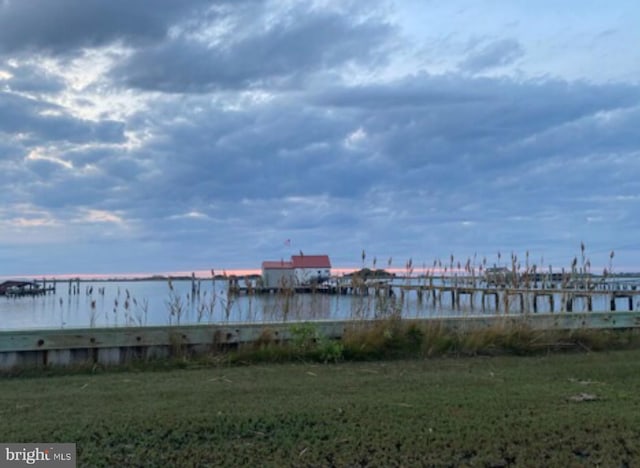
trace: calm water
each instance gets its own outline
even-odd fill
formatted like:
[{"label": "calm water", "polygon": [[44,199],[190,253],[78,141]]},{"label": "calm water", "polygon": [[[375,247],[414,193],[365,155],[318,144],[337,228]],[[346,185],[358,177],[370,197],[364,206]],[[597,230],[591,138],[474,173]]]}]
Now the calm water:
[{"label": "calm water", "polygon": [[[195,293],[191,280],[172,281],[172,290],[167,281],[138,281],[57,283],[56,292],[40,296],[26,297],[0,297],[0,329],[75,328],[113,326],[145,326],[179,324],[311,320],[323,320],[360,317],[370,318],[392,306],[392,300],[377,300],[373,297],[357,297],[317,294],[302,294],[286,297],[278,295],[238,296],[227,297],[227,282],[223,280],[203,280],[195,282]],[[435,312],[408,297],[405,303],[405,315],[422,315]],[[396,300],[393,306],[399,306]]]},{"label": "calm water", "polygon": [[[146,326],[180,324],[313,320],[360,318],[373,318],[387,312],[392,308],[401,308],[403,317],[443,316],[493,313],[494,303],[487,303],[487,312],[482,312],[477,296],[475,309],[471,309],[468,297],[461,297],[461,310],[452,310],[449,294],[443,294],[438,305],[434,306],[429,298],[419,301],[415,293],[409,293],[400,304],[399,291],[393,299],[370,296],[347,296],[316,294],[300,294],[289,298],[278,295],[238,296],[227,297],[227,282],[223,280],[203,280],[195,282],[195,294],[190,279],[172,282],[172,290],[167,281],[138,281],[58,283],[56,292],[41,296],[12,298],[0,296],[0,329],[81,328],[89,327]],[[603,296],[593,302],[594,310],[609,310],[608,298]],[[574,303],[574,312],[585,310],[586,301],[578,299]],[[539,312],[548,311],[548,301],[540,300]],[[555,300],[555,311],[559,309],[561,300],[559,296]],[[626,304],[620,304],[620,310],[626,310]],[[513,313],[520,311],[514,303]]]}]

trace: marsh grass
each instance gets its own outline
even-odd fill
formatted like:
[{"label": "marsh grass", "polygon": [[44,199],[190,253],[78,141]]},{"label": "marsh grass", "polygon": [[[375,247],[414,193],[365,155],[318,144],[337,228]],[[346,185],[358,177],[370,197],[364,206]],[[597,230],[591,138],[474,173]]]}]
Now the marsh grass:
[{"label": "marsh grass", "polygon": [[169,296],[165,303],[168,309],[169,313],[169,326],[174,324],[179,325],[185,309],[182,296],[175,290],[173,283],[170,278],[168,281],[169,292]]},{"label": "marsh grass", "polygon": [[134,296],[132,300],[134,307],[134,318],[136,323],[140,326],[147,326],[148,307],[149,307],[148,299],[144,298],[139,302]]},{"label": "marsh grass", "polygon": [[340,340],[322,336],[314,323],[292,324],[287,339],[276,338],[268,328],[257,341],[227,355],[228,363],[237,363],[299,361],[327,362],[398,359],[403,358],[429,358],[445,356],[454,356],[538,355],[553,352],[589,352],[640,348],[640,330],[535,330],[524,325],[505,322],[481,329],[449,328],[437,321],[428,324],[411,320],[404,320],[398,317],[391,317],[385,320],[365,321],[348,326]]},{"label": "marsh grass", "polygon": [[92,298],[90,298],[90,326],[91,328],[95,327],[97,316],[96,300]]}]

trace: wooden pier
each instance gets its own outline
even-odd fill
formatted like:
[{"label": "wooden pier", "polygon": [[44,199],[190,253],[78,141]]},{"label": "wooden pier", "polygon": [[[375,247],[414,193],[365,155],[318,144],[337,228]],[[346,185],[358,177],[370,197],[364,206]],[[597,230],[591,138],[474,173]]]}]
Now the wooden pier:
[{"label": "wooden pier", "polygon": [[508,286],[492,285],[476,281],[472,284],[467,282],[448,279],[445,284],[436,284],[432,281],[427,281],[416,284],[375,280],[376,281],[359,281],[336,279],[331,283],[280,288],[265,288],[258,285],[241,286],[237,283],[229,282],[228,295],[252,295],[275,294],[287,295],[300,294],[323,294],[338,295],[388,297],[399,298],[403,301],[412,294],[422,303],[429,301],[433,307],[446,307],[457,311],[464,307],[475,310],[510,313],[515,312],[571,312],[578,310],[589,312],[594,311],[594,303],[608,305],[599,307],[599,311],[635,310],[639,304],[634,304],[635,299],[640,297],[640,283],[615,282],[578,285],[533,283],[528,285]]}]

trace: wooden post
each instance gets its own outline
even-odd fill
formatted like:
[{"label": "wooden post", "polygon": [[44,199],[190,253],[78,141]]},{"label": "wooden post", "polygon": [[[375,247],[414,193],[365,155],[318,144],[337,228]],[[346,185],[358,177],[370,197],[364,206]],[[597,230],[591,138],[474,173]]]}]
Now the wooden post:
[{"label": "wooden post", "polygon": [[483,311],[485,310],[486,306],[486,297],[489,296],[493,296],[495,300],[495,311],[498,312],[499,308],[499,296],[497,292],[489,292],[483,291],[482,294],[482,305]]},{"label": "wooden post", "polygon": [[550,313],[554,313],[554,297],[552,293],[543,293],[539,294],[535,294],[534,297],[534,312],[538,312],[538,305],[537,303],[539,298],[548,297],[549,299]]}]

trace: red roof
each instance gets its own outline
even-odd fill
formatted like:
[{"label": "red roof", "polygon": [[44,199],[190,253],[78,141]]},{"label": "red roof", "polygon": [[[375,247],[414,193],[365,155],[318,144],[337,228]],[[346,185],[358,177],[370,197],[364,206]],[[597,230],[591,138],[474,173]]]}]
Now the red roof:
[{"label": "red roof", "polygon": [[262,264],[262,269],[291,269],[293,268],[293,264],[289,261],[285,261],[281,260],[282,261],[263,261]]},{"label": "red roof", "polygon": [[293,255],[291,258],[291,262],[294,268],[322,268],[324,269],[331,268],[331,264],[328,255]]}]

